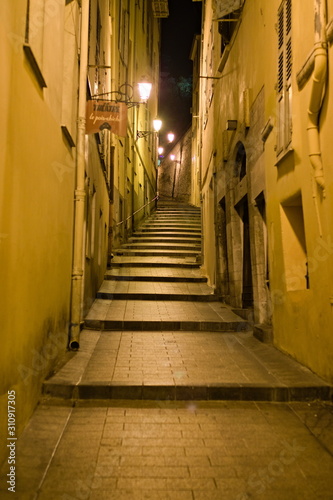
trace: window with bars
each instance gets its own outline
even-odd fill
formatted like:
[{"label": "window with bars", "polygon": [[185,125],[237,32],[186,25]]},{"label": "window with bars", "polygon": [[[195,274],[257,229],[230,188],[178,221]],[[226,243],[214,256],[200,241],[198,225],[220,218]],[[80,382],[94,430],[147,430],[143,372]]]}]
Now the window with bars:
[{"label": "window with bars", "polygon": [[279,9],[278,14],[277,35],[278,33],[278,64],[277,89],[277,155],[281,155],[290,148],[292,137],[292,125],[291,112],[292,90],[291,80],[292,72],[292,0],[283,0]]}]

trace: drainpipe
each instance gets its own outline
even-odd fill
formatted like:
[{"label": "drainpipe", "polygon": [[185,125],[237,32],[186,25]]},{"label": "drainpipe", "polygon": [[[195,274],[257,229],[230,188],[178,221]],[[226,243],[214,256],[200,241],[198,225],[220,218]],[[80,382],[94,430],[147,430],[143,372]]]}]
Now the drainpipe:
[{"label": "drainpipe", "polygon": [[79,349],[79,339],[81,322],[83,295],[82,287],[83,281],[83,269],[84,265],[83,254],[84,221],[85,199],[85,136],[86,114],[86,93],[87,83],[88,49],[89,17],[89,0],[82,0],[81,15],[80,59],[79,80],[78,114],[77,125],[76,178],[74,206],[74,231],[73,254],[72,280],[71,297],[71,316],[69,346],[70,349],[75,350]]},{"label": "drainpipe", "polygon": [[319,129],[319,116],[321,109],[325,91],[326,76],[327,70],[327,53],[326,30],[326,0],[315,0],[314,4],[315,18],[315,33],[314,56],[314,68],[312,78],[312,84],[310,100],[308,112],[308,127],[307,125],[309,148],[309,158],[314,171],[313,196],[316,199],[316,185],[320,188],[325,196],[325,182],[323,172],[323,166],[320,146]]}]

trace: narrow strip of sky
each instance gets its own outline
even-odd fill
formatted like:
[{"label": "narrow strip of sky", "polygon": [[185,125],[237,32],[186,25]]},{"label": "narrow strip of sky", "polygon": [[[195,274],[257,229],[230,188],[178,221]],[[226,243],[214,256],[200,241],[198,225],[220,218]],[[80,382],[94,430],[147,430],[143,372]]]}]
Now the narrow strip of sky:
[{"label": "narrow strip of sky", "polygon": [[161,57],[161,75],[159,112],[164,124],[163,128],[166,133],[172,129],[176,135],[176,139],[180,137],[186,130],[189,126],[191,121],[190,109],[191,105],[191,92],[192,62],[189,58],[194,35],[201,32],[201,2],[194,2],[191,0],[169,0],[169,17],[162,20]]}]

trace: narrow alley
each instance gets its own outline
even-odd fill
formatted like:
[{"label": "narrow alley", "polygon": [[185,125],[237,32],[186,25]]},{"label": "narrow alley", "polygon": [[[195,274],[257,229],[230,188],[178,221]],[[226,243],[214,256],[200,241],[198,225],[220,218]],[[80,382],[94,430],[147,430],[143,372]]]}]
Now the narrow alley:
[{"label": "narrow alley", "polygon": [[17,493],[3,493],[1,497],[28,500],[102,499],[239,500],[251,498],[292,499],[333,499],[333,412],[329,400],[333,389],[328,384],[287,356],[254,338],[249,324],[218,300],[200,272],[200,211],[183,204],[161,202],[155,212],[116,254],[95,301],[86,318],[78,353],[68,353],[68,360],[54,375],[44,382],[42,400],[18,442]]},{"label": "narrow alley", "polygon": [[0,0],[1,94],[0,179],[0,500],[333,500],[333,78],[333,0]]}]

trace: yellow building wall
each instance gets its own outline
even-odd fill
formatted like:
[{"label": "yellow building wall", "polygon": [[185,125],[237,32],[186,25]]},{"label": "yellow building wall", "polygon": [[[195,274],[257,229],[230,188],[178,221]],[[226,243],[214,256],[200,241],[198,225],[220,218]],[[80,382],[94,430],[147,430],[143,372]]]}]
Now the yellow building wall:
[{"label": "yellow building wall", "polygon": [[[84,232],[84,295],[82,307],[82,316],[85,316],[96,297],[97,292],[103,280],[107,265],[109,230],[109,212],[110,208],[109,195],[111,183],[111,144],[114,136],[107,129],[97,134],[86,135],[85,144],[85,190],[86,194]],[[111,90],[111,71],[112,57],[111,34],[113,28],[109,2],[105,0],[91,0],[90,5],[88,71],[88,85],[92,95],[101,94],[100,99],[108,99],[112,98],[106,93]],[[100,50],[95,50],[97,45]]]},{"label": "yellow building wall", "polygon": [[[326,186],[325,197],[316,189],[318,214],[315,207],[312,188],[312,168],[308,157],[307,118],[311,86],[311,80],[300,90],[297,85],[296,77],[313,47],[314,39],[314,1],[292,2],[292,39],[293,47],[292,70],[292,153],[277,161],[277,95],[276,91],[278,54],[276,24],[280,1],[245,0],[237,33],[231,41],[229,54],[222,72],[217,71],[220,64],[218,23],[213,21],[213,2],[206,0],[204,12],[203,51],[200,75],[223,77],[218,80],[202,80],[200,94],[200,112],[202,139],[201,149],[204,244],[204,269],[211,284],[215,284],[216,261],[214,216],[217,201],[229,192],[230,186],[222,173],[232,165],[234,151],[239,141],[246,144],[248,158],[254,156],[259,158],[251,164],[251,181],[248,193],[250,212],[255,210],[255,197],[263,189],[266,202],[266,218],[269,258],[269,288],[270,300],[265,304],[267,320],[272,315],[274,344],[329,381],[333,380],[333,339],[332,335],[333,315],[332,297],[333,275],[333,250],[331,138],[332,123],[331,102],[332,86],[330,70],[328,73],[319,129]],[[256,118],[255,112],[259,95],[264,95],[263,111],[258,108],[263,125],[272,124],[272,130],[263,141],[259,128],[257,138],[250,143],[248,138],[256,124],[252,121],[248,130],[244,122],[243,93],[244,89],[249,89],[251,118]],[[250,217],[252,273],[256,273],[254,253],[258,252],[254,221]],[[327,22],[331,23],[333,14],[333,1],[327,0]],[[237,120],[237,130],[226,131],[226,120]],[[233,257],[239,250],[233,234],[229,234],[229,245],[233,245]],[[304,286],[305,260],[309,268],[309,289]],[[332,63],[332,47],[328,43],[328,69]],[[302,250],[306,247],[306,259],[302,262]],[[262,306],[254,304],[255,313]],[[208,100],[212,90],[213,96],[210,105]],[[321,236],[318,217],[322,228]]]},{"label": "yellow building wall", "polygon": [[[17,404],[17,434],[21,431],[39,400],[42,380],[66,357],[70,320],[73,238],[78,80],[78,51],[80,43],[80,15],[78,2],[38,2],[31,0],[28,42],[46,84],[43,88],[23,50],[26,41],[26,16],[27,2],[1,2],[1,55],[3,63],[0,103],[1,114],[0,155],[0,233],[1,299],[0,303],[1,329],[0,425],[6,429],[7,391],[15,389]],[[110,134],[106,132],[97,136],[85,136],[85,213],[83,233],[83,254],[82,320],[88,310],[103,279],[107,263],[109,211],[110,167]],[[91,0],[91,46],[96,45],[96,35],[92,28],[99,6],[102,21],[100,49],[107,65],[110,60],[110,34],[109,3],[105,0]],[[110,74],[102,83],[107,90],[110,83]],[[0,448],[0,462],[5,458],[6,449]]]},{"label": "yellow building wall", "polygon": [[[157,116],[159,73],[159,58],[160,24],[159,19],[153,17],[151,2],[147,0],[143,2],[136,2],[129,0],[121,3],[113,2],[111,7],[112,25],[116,28],[112,30],[111,44],[112,48],[111,79],[113,92],[122,86],[132,97],[133,102],[140,102],[137,84],[142,81],[152,82],[152,90],[148,102],[128,107],[127,138],[113,136],[112,143],[115,148],[114,175],[114,201],[112,205],[113,231],[113,245],[116,249],[131,235],[133,231],[154,208],[154,203],[149,203],[156,194],[157,138],[156,134],[151,134],[144,138],[137,138],[137,131],[153,131],[152,122]],[[116,29],[124,16],[127,11],[128,31],[120,31]],[[126,51],[120,51],[118,47],[122,44],[126,47]],[[132,217],[133,212],[137,213]]]},{"label": "yellow building wall", "polygon": [[[328,75],[327,84],[319,125],[323,164],[326,187],[324,196],[320,189],[313,190],[313,173],[309,158],[309,150],[307,128],[312,76],[303,88],[299,89],[296,82],[296,75],[304,64],[314,45],[314,2],[308,1],[301,5],[293,1],[293,81],[292,114],[293,125],[292,138],[293,155],[269,170],[267,163],[268,214],[270,221],[270,256],[272,271],[272,289],[274,343],[330,382],[333,380],[333,339],[332,335],[333,317],[332,299],[333,275],[333,254],[332,237],[333,233],[332,202],[331,132],[333,124],[330,110],[332,106],[331,93],[332,84],[330,71]],[[294,244],[288,249],[288,238],[283,239],[291,228],[293,207],[289,207],[293,197],[301,197],[304,224],[304,228],[295,227],[302,235],[295,239],[294,230],[290,236],[294,238]],[[306,249],[306,259],[308,263],[309,288],[304,288],[304,268],[302,254],[299,250],[298,238],[304,240],[303,245]],[[267,150],[271,164],[276,164],[273,137]],[[327,22],[333,18],[333,3],[328,1]],[[328,68],[332,57],[332,49],[328,44]]]},{"label": "yellow building wall", "polygon": [[[0,227],[1,239],[0,246],[1,288],[0,313],[1,320],[0,385],[0,425],[3,433],[7,427],[7,391],[16,390],[16,425],[18,434],[34,409],[40,394],[41,382],[66,350],[69,318],[74,176],[74,156],[62,134],[58,104],[62,89],[63,45],[54,43],[52,49],[52,63],[58,71],[51,72],[51,63],[44,65],[45,81],[51,85],[42,91],[23,53],[24,31],[24,22],[26,15],[26,1],[13,2],[5,0],[0,5],[2,71],[0,101],[1,117],[0,149],[1,153],[0,172]],[[0,461],[5,458],[5,440],[1,442]],[[58,16],[63,20],[63,10],[59,7]],[[48,24],[51,33],[53,28],[53,17]]]}]

